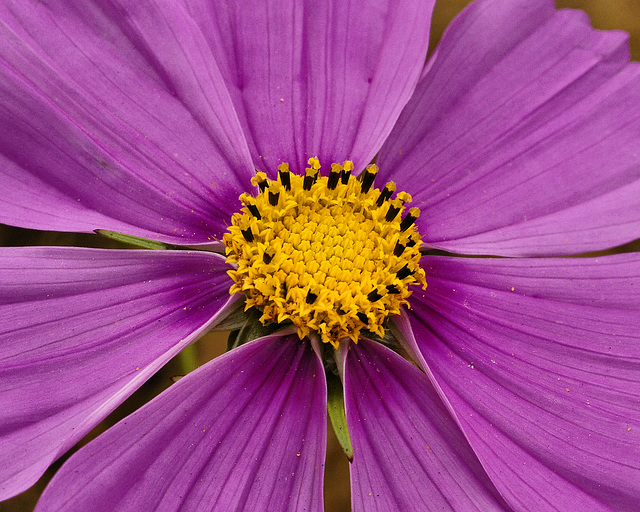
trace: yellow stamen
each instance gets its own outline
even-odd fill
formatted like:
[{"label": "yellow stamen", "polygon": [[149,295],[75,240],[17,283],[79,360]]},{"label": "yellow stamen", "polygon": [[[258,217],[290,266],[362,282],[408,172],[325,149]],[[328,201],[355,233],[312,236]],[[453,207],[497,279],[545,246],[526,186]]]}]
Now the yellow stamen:
[{"label": "yellow stamen", "polygon": [[228,272],[234,281],[229,293],[245,293],[246,308],[255,307],[262,312],[261,323],[292,321],[301,339],[314,331],[336,348],[342,339],[349,338],[356,343],[363,328],[384,337],[383,324],[388,316],[398,314],[410,295],[409,285],[426,285],[424,272],[419,266],[421,238],[414,225],[420,211],[415,207],[405,213],[405,203],[412,201],[409,194],[400,192],[391,200],[396,185],[392,181],[381,190],[371,187],[378,168],[374,165],[369,166],[358,179],[352,177],[353,163],[332,164],[329,176],[320,176],[320,164],[317,158],[310,158],[304,177],[291,173],[287,163],[280,164],[278,180],[268,180],[264,173],[258,173],[251,181],[260,191],[256,197],[244,194],[240,197],[244,207],[232,217],[232,224],[224,237],[228,262],[238,267]]}]

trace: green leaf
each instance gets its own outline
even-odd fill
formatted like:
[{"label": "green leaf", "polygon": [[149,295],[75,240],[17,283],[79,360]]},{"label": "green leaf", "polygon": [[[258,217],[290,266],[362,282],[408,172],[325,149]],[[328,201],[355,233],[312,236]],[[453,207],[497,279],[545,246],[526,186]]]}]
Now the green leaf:
[{"label": "green leaf", "polygon": [[179,247],[152,240],[107,230],[98,229],[94,232],[101,236],[120,242],[142,248],[147,249],[157,250],[178,249]]},{"label": "green leaf", "polygon": [[186,347],[178,354],[178,358],[182,372],[185,375],[196,369],[198,367],[197,360],[197,350],[195,345],[191,344]]},{"label": "green leaf", "polygon": [[327,372],[327,378],[328,400],[328,413],[336,436],[343,450],[349,461],[353,461],[353,450],[347,425],[345,412],[343,387],[339,377],[331,372]]}]

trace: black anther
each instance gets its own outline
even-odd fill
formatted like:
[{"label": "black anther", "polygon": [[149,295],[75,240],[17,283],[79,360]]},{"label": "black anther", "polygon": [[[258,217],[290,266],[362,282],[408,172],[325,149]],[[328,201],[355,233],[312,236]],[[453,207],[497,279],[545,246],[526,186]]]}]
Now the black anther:
[{"label": "black anther", "polygon": [[373,290],[367,295],[367,299],[371,302],[374,302],[382,298],[382,295],[378,293],[378,291],[377,290]]},{"label": "black anther", "polygon": [[400,211],[400,210],[401,209],[396,207],[391,204],[389,204],[389,208],[385,217],[386,222],[392,222],[396,217]]},{"label": "black anther", "polygon": [[254,241],[254,237],[250,227],[249,228],[245,230],[241,230],[242,234],[246,241],[250,243]]},{"label": "black anther", "polygon": [[279,176],[281,184],[284,186],[287,191],[291,191],[290,171],[285,171],[279,170]]},{"label": "black anther", "polygon": [[413,273],[413,271],[409,269],[408,264],[405,264],[405,265],[402,269],[397,272],[397,278],[401,280],[405,278]]},{"label": "black anther", "polygon": [[247,207],[253,216],[257,218],[256,219],[260,220],[261,219],[261,215],[256,205],[254,204],[248,204]]}]

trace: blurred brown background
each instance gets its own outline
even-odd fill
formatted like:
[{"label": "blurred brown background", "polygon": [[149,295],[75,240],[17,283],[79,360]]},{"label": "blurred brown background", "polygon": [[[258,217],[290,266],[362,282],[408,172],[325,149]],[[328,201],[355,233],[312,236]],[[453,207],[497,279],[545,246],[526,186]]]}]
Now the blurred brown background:
[{"label": "blurred brown background", "polygon": [[[634,60],[640,60],[640,0],[556,0],[556,6],[584,9],[590,16],[593,26],[602,29],[623,29],[631,34],[631,52]],[[331,512],[348,512],[350,508],[348,463],[329,428],[329,443],[326,467],[325,495],[326,511]],[[43,233],[0,226],[0,245],[75,245],[99,247],[114,247],[111,242],[89,235],[78,235],[54,233]],[[173,360],[128,400],[115,411],[83,441],[85,443],[158,394],[172,383],[171,377],[182,373],[179,360]],[[67,459],[63,456],[33,488],[10,500],[0,503],[0,512],[29,512],[33,510],[38,497],[53,473]],[[434,15],[431,45],[437,43],[443,31],[452,18],[466,5],[471,2],[467,0],[441,0],[437,3]],[[226,344],[226,335],[211,333],[200,340],[195,347],[198,363],[202,364],[223,352]],[[637,243],[626,250],[640,250]]]}]

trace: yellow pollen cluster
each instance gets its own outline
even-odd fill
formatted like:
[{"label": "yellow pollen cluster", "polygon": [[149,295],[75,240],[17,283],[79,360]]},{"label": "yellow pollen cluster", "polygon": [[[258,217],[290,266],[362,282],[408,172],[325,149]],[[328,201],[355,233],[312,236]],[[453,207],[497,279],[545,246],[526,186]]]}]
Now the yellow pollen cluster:
[{"label": "yellow pollen cluster", "polygon": [[260,191],[256,197],[244,193],[240,198],[244,207],[232,217],[232,224],[224,237],[227,261],[237,266],[228,273],[234,281],[229,293],[243,292],[246,297],[246,308],[255,307],[261,311],[263,324],[290,321],[296,326],[301,339],[313,332],[337,348],[341,339],[349,338],[356,343],[362,328],[384,337],[383,323],[388,316],[398,314],[410,295],[409,285],[426,285],[424,272],[419,266],[421,238],[414,225],[419,213],[417,208],[406,209],[405,204],[412,200],[409,194],[400,191],[392,200],[396,185],[391,181],[381,190],[372,187],[378,168],[372,164],[357,178],[351,175],[353,163],[333,164],[328,176],[321,176],[319,160],[311,158],[304,177],[291,173],[287,164],[280,164],[278,180],[269,180],[264,173],[258,173],[251,181]]}]

